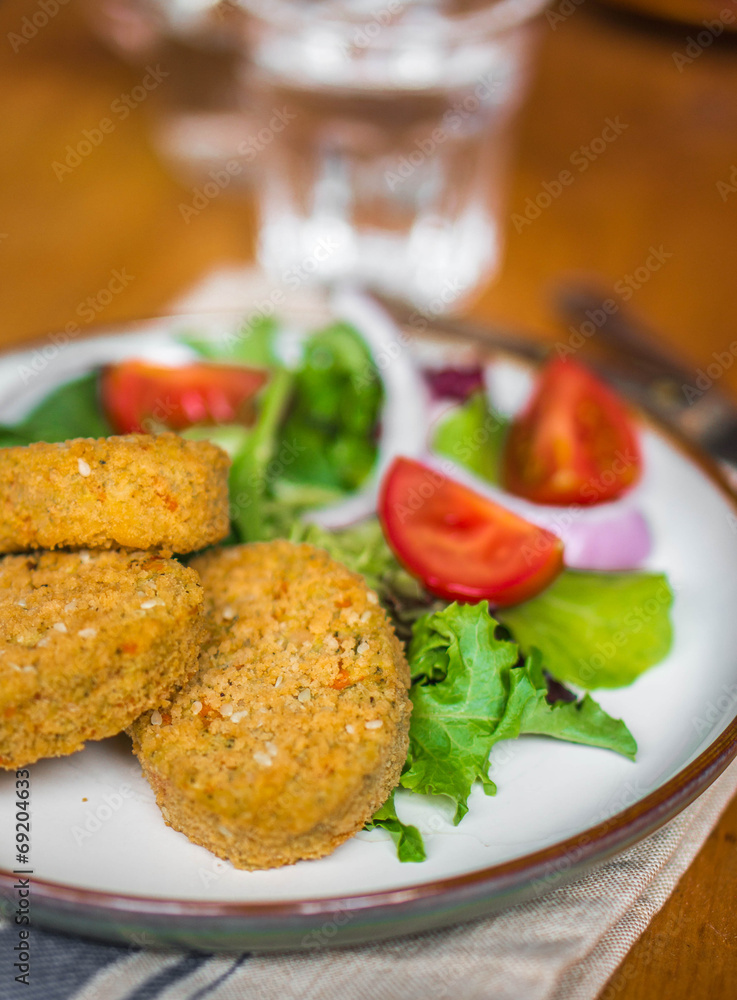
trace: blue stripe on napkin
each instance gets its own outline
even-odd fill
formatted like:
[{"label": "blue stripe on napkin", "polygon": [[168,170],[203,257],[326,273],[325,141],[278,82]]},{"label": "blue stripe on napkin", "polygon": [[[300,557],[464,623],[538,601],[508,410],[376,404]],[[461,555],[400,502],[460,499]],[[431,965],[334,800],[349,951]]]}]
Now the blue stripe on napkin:
[{"label": "blue stripe on napkin", "polygon": [[121,959],[133,951],[130,947],[105,944],[41,930],[35,926],[30,928],[29,948],[31,969],[28,986],[14,981],[20,970],[13,968],[17,957],[13,947],[18,943],[18,926],[9,924],[0,929],[0,996],[14,999],[22,997],[26,1000],[67,1000],[81,988],[83,984],[104,967]]},{"label": "blue stripe on napkin", "polygon": [[177,981],[189,975],[206,962],[209,956],[194,954],[185,954],[178,964],[166,968],[136,988],[126,996],[126,1000],[155,1000],[159,993]]}]

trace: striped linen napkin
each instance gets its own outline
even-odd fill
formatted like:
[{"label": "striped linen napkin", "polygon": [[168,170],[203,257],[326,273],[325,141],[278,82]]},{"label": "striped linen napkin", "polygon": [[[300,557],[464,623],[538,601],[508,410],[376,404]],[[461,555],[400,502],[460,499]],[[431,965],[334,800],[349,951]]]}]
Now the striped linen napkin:
[{"label": "striped linen napkin", "polygon": [[[675,887],[737,789],[736,760],[699,799],[659,831],[598,869],[537,899],[471,923],[379,943],[334,950],[271,954],[207,955],[152,951],[100,944],[32,928],[30,985],[14,983],[16,928],[8,923],[0,924],[0,996],[5,1000],[238,1000],[542,1000],[594,1000]],[[599,1000],[614,1000],[625,983],[615,976]]]}]

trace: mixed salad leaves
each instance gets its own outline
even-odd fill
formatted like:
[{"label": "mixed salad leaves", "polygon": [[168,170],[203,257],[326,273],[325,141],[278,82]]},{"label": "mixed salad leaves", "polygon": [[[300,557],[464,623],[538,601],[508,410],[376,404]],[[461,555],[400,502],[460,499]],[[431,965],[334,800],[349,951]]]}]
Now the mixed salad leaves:
[{"label": "mixed salad leaves", "polygon": [[[201,360],[173,369],[135,359],[113,365],[57,388],[19,424],[0,428],[0,446],[164,429],[217,442],[231,454],[231,543],[285,538],[317,544],[364,577],[377,594],[405,644],[412,677],[410,747],[399,788],[452,802],[455,823],[462,821],[473,786],[495,794],[488,757],[496,742],[534,733],[607,749],[634,760],[637,746],[625,723],[609,716],[587,692],[591,689],[626,685],[665,656],[671,646],[671,590],[664,575],[636,569],[645,549],[630,546],[632,570],[621,571],[621,548],[611,566],[601,544],[589,544],[573,569],[564,532],[556,531],[555,508],[573,511],[592,538],[624,523],[620,512],[605,513],[641,476],[642,458],[634,425],[622,402],[590,372],[573,362],[553,362],[544,369],[525,409],[511,419],[491,408],[482,368],[425,371],[428,394],[445,401],[442,417],[430,431],[425,455],[397,453],[383,471],[378,502],[358,522],[332,530],[315,522],[314,513],[361,494],[376,478],[388,392],[371,351],[357,330],[342,321],[307,335],[291,363],[284,362],[278,323],[252,319],[241,334],[220,342],[191,335],[181,338]],[[401,822],[394,793],[367,826],[387,829],[403,862],[425,859],[421,832]],[[599,504],[606,511],[589,523],[586,510]]]}]

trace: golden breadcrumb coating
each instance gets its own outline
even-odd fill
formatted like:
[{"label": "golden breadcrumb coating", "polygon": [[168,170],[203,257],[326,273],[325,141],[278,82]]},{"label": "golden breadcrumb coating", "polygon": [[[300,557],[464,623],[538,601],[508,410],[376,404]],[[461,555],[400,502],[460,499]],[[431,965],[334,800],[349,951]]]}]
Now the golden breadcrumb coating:
[{"label": "golden breadcrumb coating", "polygon": [[169,432],[157,436],[139,435],[93,439],[76,439],[56,444],[41,443],[0,449],[0,552],[16,552],[46,548],[106,548],[155,549],[167,554],[191,552],[222,540],[229,532],[228,491],[227,478],[230,460],[224,451],[211,443],[189,441]]},{"label": "golden breadcrumb coating", "polygon": [[398,783],[407,752],[411,704],[408,697],[409,671],[403,651],[375,595],[358,576],[310,545],[278,541],[214,550],[192,560],[202,579],[211,632],[195,676],[176,694],[167,710],[142,716],[130,729],[137,754],[167,823],[238,868],[269,868],[326,855],[362,827]]},{"label": "golden breadcrumb coating", "polygon": [[164,703],[171,689],[187,680],[196,667],[205,627],[202,590],[196,573],[177,562],[147,553],[98,552],[14,554],[0,559],[0,767],[19,768],[42,757],[66,755],[80,749],[85,741],[114,735],[131,723],[141,712]]}]

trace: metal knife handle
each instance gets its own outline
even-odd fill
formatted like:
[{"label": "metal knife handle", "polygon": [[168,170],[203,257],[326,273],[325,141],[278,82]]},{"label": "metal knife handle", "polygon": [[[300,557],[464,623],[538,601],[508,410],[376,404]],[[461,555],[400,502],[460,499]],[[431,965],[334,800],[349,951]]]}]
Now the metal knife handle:
[{"label": "metal knife handle", "polygon": [[561,285],[555,294],[555,303],[558,313],[567,321],[578,323],[589,314],[596,312],[606,316],[597,330],[596,337],[628,362],[648,371],[651,377],[675,381],[680,385],[693,379],[693,372],[663,344],[655,333],[620,306],[615,313],[607,313],[602,308],[602,304],[609,296],[590,287],[571,285]]}]

